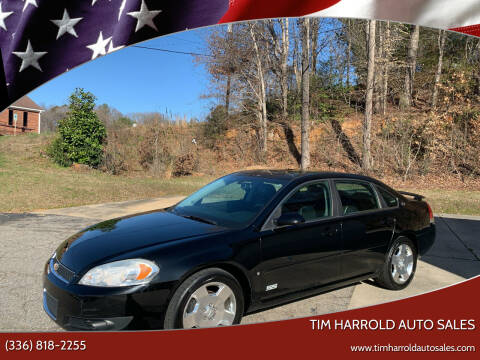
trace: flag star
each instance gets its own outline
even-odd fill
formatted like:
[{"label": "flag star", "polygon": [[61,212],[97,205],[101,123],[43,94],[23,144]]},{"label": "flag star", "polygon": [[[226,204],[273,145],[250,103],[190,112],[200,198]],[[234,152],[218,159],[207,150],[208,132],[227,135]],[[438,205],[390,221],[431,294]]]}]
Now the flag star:
[{"label": "flag star", "polygon": [[96,58],[100,55],[102,55],[102,56],[106,54],[106,47],[109,42],[110,42],[111,38],[112,37],[109,37],[105,39],[103,37],[102,31],[100,31],[97,41],[95,44],[90,45],[86,46],[93,51],[92,58],[92,60]]},{"label": "flag star", "polygon": [[29,4],[30,4],[38,8],[37,0],[23,0],[25,3],[24,7],[22,11],[22,12],[25,11]]},{"label": "flag star", "polygon": [[126,4],[126,0],[122,0],[122,2],[119,9],[118,20],[119,21]]},{"label": "flag star", "polygon": [[0,1],[0,28],[4,29],[6,32],[7,30],[5,23],[5,19],[13,13],[14,12],[3,12],[2,8],[2,4]]},{"label": "flag star", "polygon": [[123,45],[115,47],[113,45],[113,39],[109,44],[108,48],[107,53],[111,53],[121,49],[125,47]]},{"label": "flag star", "polygon": [[[98,0],[92,0],[92,5],[90,6],[94,6],[95,4]],[[110,2],[112,1],[110,0],[109,0]]]},{"label": "flag star", "polygon": [[58,39],[63,35],[68,32],[70,34],[76,37],[78,37],[78,36],[74,28],[74,27],[77,23],[83,19],[84,18],[70,18],[68,13],[66,9],[65,9],[63,14],[63,18],[60,20],[51,20],[53,23],[59,27],[58,31],[57,38]]},{"label": "flag star", "polygon": [[162,12],[161,10],[155,10],[149,11],[146,5],[144,0],[142,0],[141,9],[138,11],[126,13],[129,15],[137,19],[137,23],[135,31],[136,32],[142,28],[146,25],[147,25],[154,29],[158,31],[157,27],[156,26],[153,21],[153,20],[158,14]]},{"label": "flag star", "polygon": [[25,52],[14,52],[12,53],[22,59],[22,63],[19,72],[23,72],[22,71],[30,66],[34,67],[40,71],[42,71],[38,61],[40,58],[47,54],[47,52],[34,52],[34,51],[31,45],[30,40],[28,40],[27,48]]}]

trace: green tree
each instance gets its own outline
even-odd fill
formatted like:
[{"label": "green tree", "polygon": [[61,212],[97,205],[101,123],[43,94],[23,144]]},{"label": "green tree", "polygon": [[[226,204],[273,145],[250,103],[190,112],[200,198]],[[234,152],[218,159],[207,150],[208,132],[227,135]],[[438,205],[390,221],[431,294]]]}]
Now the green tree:
[{"label": "green tree", "polygon": [[132,126],[134,122],[129,117],[123,116],[122,116],[114,122],[114,125],[121,127],[130,127]]},{"label": "green tree", "polygon": [[206,119],[204,123],[203,134],[208,145],[208,146],[213,147],[217,139],[223,136],[228,129],[227,118],[227,114],[225,106],[221,105],[217,105],[216,107],[212,108]]},{"label": "green tree", "polygon": [[77,88],[69,98],[69,109],[65,118],[60,121],[58,125],[58,135],[49,148],[49,154],[60,166],[69,166],[73,163],[85,164],[92,167],[96,167],[100,164],[103,154],[103,147],[106,137],[106,130],[104,124],[99,120],[97,115],[94,110],[96,97],[93,94],[81,88]]}]

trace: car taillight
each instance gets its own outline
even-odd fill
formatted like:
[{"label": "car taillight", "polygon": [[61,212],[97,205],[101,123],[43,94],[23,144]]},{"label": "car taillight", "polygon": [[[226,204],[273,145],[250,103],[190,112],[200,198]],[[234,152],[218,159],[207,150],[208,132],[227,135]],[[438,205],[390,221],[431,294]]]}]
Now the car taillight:
[{"label": "car taillight", "polygon": [[434,217],[433,212],[429,204],[427,203],[426,202],[428,209],[430,221],[430,223],[434,223]]}]

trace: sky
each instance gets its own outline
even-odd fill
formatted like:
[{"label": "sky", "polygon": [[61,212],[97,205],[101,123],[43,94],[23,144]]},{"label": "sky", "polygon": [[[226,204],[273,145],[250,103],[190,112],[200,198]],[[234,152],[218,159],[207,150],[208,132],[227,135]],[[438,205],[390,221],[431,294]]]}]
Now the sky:
[{"label": "sky", "polygon": [[[97,98],[97,105],[105,103],[125,114],[137,112],[167,112],[189,118],[195,117],[201,119],[207,115],[212,104],[212,100],[199,98],[208,92],[209,78],[207,73],[203,66],[195,64],[193,56],[137,48],[130,46],[82,65],[65,73],[34,90],[29,95],[34,101],[43,106],[61,105],[66,104],[69,96],[76,87],[81,87],[93,93]],[[136,45],[188,52],[203,53],[204,39],[210,28],[203,28],[165,36],[144,42]]]}]

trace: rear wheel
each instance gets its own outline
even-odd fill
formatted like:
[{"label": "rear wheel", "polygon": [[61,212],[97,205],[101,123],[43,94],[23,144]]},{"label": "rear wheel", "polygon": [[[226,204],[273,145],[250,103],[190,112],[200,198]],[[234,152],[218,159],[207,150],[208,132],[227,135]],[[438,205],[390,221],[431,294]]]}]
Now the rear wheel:
[{"label": "rear wheel", "polygon": [[405,237],[398,237],[393,243],[388,252],[385,263],[382,268],[378,277],[374,279],[377,284],[387,289],[394,290],[400,290],[406,288],[412,280],[414,276],[416,268],[418,254],[415,246],[411,240]]},{"label": "rear wheel", "polygon": [[237,280],[229,273],[221,269],[215,268],[211,268],[199,272],[186,279],[182,284],[175,292],[170,302],[166,312],[164,324],[164,328],[197,328],[223,326],[238,324],[240,321],[243,313],[244,301],[241,287]]}]

